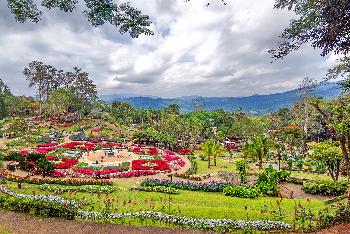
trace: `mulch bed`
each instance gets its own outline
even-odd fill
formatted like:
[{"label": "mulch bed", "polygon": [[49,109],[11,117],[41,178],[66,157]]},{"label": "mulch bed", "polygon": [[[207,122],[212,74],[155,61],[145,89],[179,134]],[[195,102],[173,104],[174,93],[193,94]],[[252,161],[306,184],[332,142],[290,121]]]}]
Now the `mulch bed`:
[{"label": "mulch bed", "polygon": [[53,218],[43,218],[26,215],[0,210],[0,233],[5,232],[13,233],[38,234],[59,233],[66,234],[70,233],[79,234],[85,234],[92,233],[90,234],[119,233],[126,233],[159,234],[186,233],[195,234],[210,233],[197,230],[192,230],[171,228],[149,227],[129,226],[125,225],[109,224],[93,222],[70,220],[64,220]]}]

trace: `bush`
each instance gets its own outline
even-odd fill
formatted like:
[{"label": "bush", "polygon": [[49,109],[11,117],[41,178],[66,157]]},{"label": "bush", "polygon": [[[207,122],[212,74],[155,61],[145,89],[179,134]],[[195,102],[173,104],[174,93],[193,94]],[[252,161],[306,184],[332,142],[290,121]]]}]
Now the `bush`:
[{"label": "bush", "polygon": [[278,187],[278,183],[281,181],[286,181],[290,174],[291,173],[286,171],[273,169],[274,168],[270,165],[269,167],[265,169],[265,171],[259,174],[258,177],[257,182],[256,184],[259,191],[263,194],[269,196],[277,196],[279,191]]},{"label": "bush", "polygon": [[240,180],[240,182],[244,184],[245,183],[247,183],[248,175],[248,165],[246,161],[247,160],[241,159],[239,160],[237,160],[235,164],[236,166],[236,168],[238,172]]},{"label": "bush", "polygon": [[143,187],[131,188],[130,190],[144,191],[149,192],[157,192],[169,194],[176,194],[176,195],[180,193],[181,192],[177,189],[169,187],[160,186],[156,186],[154,187]]},{"label": "bush", "polygon": [[97,193],[111,193],[115,191],[115,187],[111,186],[107,186],[89,185],[84,185],[75,187],[71,186],[60,186],[54,185],[44,184],[39,186],[39,189],[43,191],[58,192],[78,192]]},{"label": "bush", "polygon": [[307,181],[303,183],[302,189],[307,193],[318,195],[334,196],[338,196],[343,194],[347,192],[348,186],[347,182],[345,181]]},{"label": "bush", "polygon": [[15,212],[30,214],[43,217],[55,217],[65,219],[72,220],[77,216],[77,211],[74,207],[57,203],[51,202],[46,202],[29,200],[27,199],[15,198],[4,195],[0,195],[0,208]]},{"label": "bush", "polygon": [[0,161],[0,168],[4,168],[4,164],[3,161]]},{"label": "bush", "polygon": [[236,186],[234,187],[230,186],[225,188],[224,188],[223,192],[225,196],[229,196],[243,198],[256,198],[260,195],[259,194],[257,190],[253,188],[249,188],[241,186]]},{"label": "bush", "polygon": [[23,159],[23,157],[19,152],[13,151],[11,152],[5,156],[4,156],[3,160],[6,161],[19,161]]},{"label": "bush", "polygon": [[195,160],[195,156],[189,156],[188,158],[191,163],[191,167],[183,174],[192,175],[197,174],[198,169],[198,165],[196,161]]}]

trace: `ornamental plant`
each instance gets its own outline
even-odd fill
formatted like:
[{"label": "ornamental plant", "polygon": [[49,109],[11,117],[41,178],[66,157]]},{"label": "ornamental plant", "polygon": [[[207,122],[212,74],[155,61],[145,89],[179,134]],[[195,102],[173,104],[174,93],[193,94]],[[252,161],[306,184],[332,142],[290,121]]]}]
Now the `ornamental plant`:
[{"label": "ornamental plant", "polygon": [[176,195],[180,193],[181,192],[177,189],[169,187],[161,186],[155,186],[153,187],[141,187],[131,188],[130,190],[144,191],[149,192],[157,192],[169,194],[174,194]]},{"label": "ornamental plant", "polygon": [[307,181],[303,183],[302,189],[307,193],[318,195],[333,196],[337,196],[345,194],[347,190],[348,186],[347,182],[345,181]]},{"label": "ornamental plant", "polygon": [[246,161],[247,160],[242,159],[238,159],[240,160],[237,160],[235,164],[236,166],[236,168],[238,172],[240,181],[242,184],[247,183],[248,177],[248,165]]},{"label": "ornamental plant", "polygon": [[259,195],[258,191],[254,188],[248,188],[243,186],[239,186],[231,187],[233,186],[229,186],[225,188],[224,188],[223,192],[225,196],[237,197],[242,198],[249,198],[254,199],[252,198],[257,198]]}]

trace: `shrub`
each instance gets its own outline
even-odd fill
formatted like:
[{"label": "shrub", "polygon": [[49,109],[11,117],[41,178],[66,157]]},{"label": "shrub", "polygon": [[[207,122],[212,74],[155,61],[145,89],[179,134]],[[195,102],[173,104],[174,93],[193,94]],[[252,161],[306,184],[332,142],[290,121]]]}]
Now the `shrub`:
[{"label": "shrub", "polygon": [[258,177],[257,182],[256,184],[259,191],[263,194],[269,196],[277,196],[279,191],[278,186],[279,181],[284,181],[289,177],[290,173],[286,171],[273,169],[274,168],[270,165],[269,167],[265,169],[265,171],[259,174]]},{"label": "shrub", "polygon": [[75,186],[77,187],[71,186],[60,186],[54,185],[44,184],[39,186],[39,189],[43,191],[58,192],[78,192],[97,193],[111,193],[115,191],[115,187],[111,186],[103,186],[93,185],[89,185]]},{"label": "shrub", "polygon": [[185,190],[195,191],[216,192],[222,192],[225,187],[230,186],[232,184],[228,184],[219,182],[202,182],[198,183],[186,181],[172,181],[168,180],[150,179],[145,179],[141,184],[142,186],[149,187],[162,186],[175,188]]},{"label": "shrub", "polygon": [[235,166],[236,164],[236,168],[238,172],[241,184],[242,183],[247,183],[248,175],[248,166],[247,162],[243,159],[239,159],[241,160],[236,161]]},{"label": "shrub", "polygon": [[188,158],[191,163],[191,167],[183,174],[192,175],[197,174],[198,169],[198,165],[196,161],[195,160],[195,156],[191,156],[193,155],[189,156],[188,157]]},{"label": "shrub", "polygon": [[149,192],[157,192],[169,194],[176,194],[176,195],[180,193],[181,192],[177,189],[169,187],[159,186],[155,186],[153,187],[143,187],[131,188],[130,190],[144,191]]},{"label": "shrub", "polygon": [[32,214],[37,216],[46,217],[55,217],[65,219],[72,220],[77,216],[77,211],[74,207],[57,203],[51,202],[46,202],[29,200],[27,199],[15,198],[4,195],[0,195],[0,208],[16,212],[28,214]]},{"label": "shrub", "polygon": [[319,195],[334,196],[342,195],[342,194],[346,193],[348,186],[346,181],[307,181],[303,183],[302,189],[307,193]]},{"label": "shrub", "polygon": [[253,188],[249,188],[241,186],[233,186],[235,187],[230,186],[225,188],[224,188],[223,192],[225,196],[229,196],[243,198],[256,198],[260,195],[259,194],[257,190]]}]

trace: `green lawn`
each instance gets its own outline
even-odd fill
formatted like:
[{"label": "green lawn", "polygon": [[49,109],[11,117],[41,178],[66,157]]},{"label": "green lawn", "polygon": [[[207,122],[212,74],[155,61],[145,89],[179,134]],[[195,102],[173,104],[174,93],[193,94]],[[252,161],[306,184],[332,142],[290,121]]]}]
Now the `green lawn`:
[{"label": "green lawn", "polygon": [[[129,191],[131,184],[125,185],[115,185],[118,189],[109,195],[101,194],[103,195],[84,193],[72,193],[74,194],[65,193],[60,196],[70,199],[76,199],[89,203],[82,209],[87,210],[102,211],[105,207],[104,203],[107,199],[111,199],[113,211],[117,213],[124,212],[134,212],[142,210],[162,211],[168,213],[177,213],[184,216],[203,218],[223,218],[248,220],[267,219],[278,220],[277,215],[272,212],[277,210],[276,202],[280,198],[262,197],[255,199],[248,199],[229,197],[225,196],[221,193],[198,192],[181,190],[180,195],[170,195],[152,192]],[[325,205],[323,201],[317,200],[312,200],[309,202],[303,199],[283,199],[281,205],[283,216],[283,220],[287,222],[292,222],[294,210],[295,206],[300,203],[314,211],[322,209]],[[36,185],[23,184],[23,189],[17,189],[15,183],[8,183],[8,187],[13,191],[18,193],[31,194],[54,194],[52,193],[39,191]],[[269,212],[261,212],[265,210]]]}]

